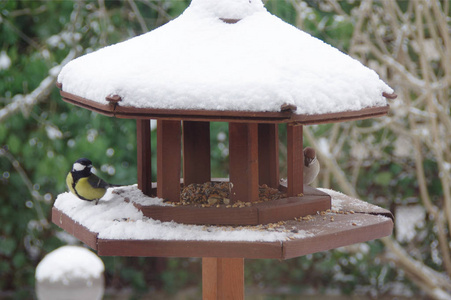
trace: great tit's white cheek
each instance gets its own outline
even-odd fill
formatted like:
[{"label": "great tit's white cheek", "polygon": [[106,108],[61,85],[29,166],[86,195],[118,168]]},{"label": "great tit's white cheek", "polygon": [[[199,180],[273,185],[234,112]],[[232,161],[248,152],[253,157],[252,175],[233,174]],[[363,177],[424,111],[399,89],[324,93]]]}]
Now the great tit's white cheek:
[{"label": "great tit's white cheek", "polygon": [[86,166],[79,163],[74,163],[73,166],[73,170],[76,171],[81,171],[85,169],[86,167]]}]

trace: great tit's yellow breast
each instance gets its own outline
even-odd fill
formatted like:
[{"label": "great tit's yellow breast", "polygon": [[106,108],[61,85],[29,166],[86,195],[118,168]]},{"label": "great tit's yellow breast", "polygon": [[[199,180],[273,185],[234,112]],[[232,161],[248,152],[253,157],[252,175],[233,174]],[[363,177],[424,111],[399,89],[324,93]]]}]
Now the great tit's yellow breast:
[{"label": "great tit's yellow breast", "polygon": [[73,178],[71,172],[69,172],[66,178],[66,183],[69,190],[75,195],[76,195],[76,193],[74,189],[73,188]]},{"label": "great tit's yellow breast", "polygon": [[103,197],[107,189],[103,188],[96,188],[92,186],[91,185],[88,181],[88,177],[83,177],[78,180],[75,185],[75,188],[78,194],[79,195],[84,198],[88,200],[95,200],[99,199]]}]

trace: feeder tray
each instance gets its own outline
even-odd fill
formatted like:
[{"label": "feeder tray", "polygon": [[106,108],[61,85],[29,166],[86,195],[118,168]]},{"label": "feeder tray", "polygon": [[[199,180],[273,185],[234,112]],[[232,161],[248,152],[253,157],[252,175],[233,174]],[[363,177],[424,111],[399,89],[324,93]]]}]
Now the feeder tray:
[{"label": "feeder tray", "polygon": [[[391,234],[393,227],[393,215],[387,210],[330,190],[332,197],[332,209],[316,213],[307,217],[298,217],[282,222],[272,223],[268,225],[229,227],[231,226],[204,226],[198,236],[190,238],[178,235],[178,231],[189,225],[180,225],[172,227],[168,235],[175,233],[180,238],[170,238],[166,240],[150,237],[146,239],[134,239],[126,235],[116,238],[100,237],[98,232],[89,228],[89,219],[83,219],[82,215],[96,214],[88,211],[97,209],[101,204],[104,212],[119,206],[121,201],[126,203],[123,197],[113,203],[109,201],[100,202],[97,206],[93,205],[88,206],[82,201],[70,195],[71,199],[57,199],[52,212],[52,221],[67,232],[80,240],[103,256],[133,256],[156,257],[206,257],[245,258],[260,259],[264,258],[277,259],[288,259],[356,243],[380,238]],[[283,240],[277,240],[264,242],[256,240],[246,240],[245,235],[242,240],[235,241],[214,239],[217,231],[232,232],[246,229],[261,232],[263,236],[277,232],[284,235]],[[142,229],[148,232],[154,232],[157,237],[159,229],[152,229],[152,224]],[[122,222],[146,222],[145,217],[141,220],[129,220],[125,214]],[[64,206],[66,201],[74,201],[66,213]],[[105,224],[111,220],[103,219],[98,222]],[[77,209],[76,205],[84,205],[82,209]],[[116,220],[112,223],[120,223],[122,220]]]}]

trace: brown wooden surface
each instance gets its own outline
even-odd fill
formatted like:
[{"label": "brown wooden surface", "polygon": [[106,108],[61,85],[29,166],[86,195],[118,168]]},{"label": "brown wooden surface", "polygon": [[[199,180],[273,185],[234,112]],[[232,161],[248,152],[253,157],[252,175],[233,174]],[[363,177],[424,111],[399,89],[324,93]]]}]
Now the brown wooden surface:
[{"label": "brown wooden surface", "polygon": [[70,234],[84,243],[88,246],[95,250],[97,249],[97,233],[92,232],[84,226],[74,221],[65,214],[61,212],[55,208],[52,208],[52,222],[61,228],[63,228],[66,232]]},{"label": "brown wooden surface", "polygon": [[151,141],[150,120],[143,119],[139,119],[136,121],[137,133],[137,158],[138,180],[138,187],[145,195],[150,196],[152,195],[152,179],[151,156]]},{"label": "brown wooden surface", "polygon": [[210,258],[202,258],[202,282],[203,300],[240,300],[244,299],[244,258]]},{"label": "brown wooden surface", "polygon": [[194,183],[203,183],[211,181],[211,169],[210,146],[210,122],[183,121],[183,172],[184,184],[187,185]]},{"label": "brown wooden surface", "polygon": [[232,185],[230,196],[230,199],[232,203],[239,201],[246,202],[253,202],[258,201],[258,124],[248,123],[229,123],[229,171],[230,181]]},{"label": "brown wooden surface", "polygon": [[181,122],[179,121],[158,120],[157,123],[157,196],[160,198],[169,200],[173,202],[180,202],[180,180],[181,158]]},{"label": "brown wooden surface", "polygon": [[287,197],[293,197],[303,193],[303,127],[299,125],[294,126],[288,123],[287,128]]},{"label": "brown wooden surface", "polygon": [[310,187],[306,187],[306,191],[302,197],[294,197],[286,198],[260,203],[256,203],[249,207],[237,208],[228,208],[223,205],[220,207],[204,207],[192,205],[168,206],[153,205],[151,206],[144,206],[140,204],[134,203],[137,208],[143,212],[144,216],[165,222],[174,221],[178,223],[188,224],[209,225],[251,225],[266,224],[281,221],[290,220],[296,217],[301,217],[309,215],[314,215],[320,211],[324,211],[331,208],[331,200],[329,195]]},{"label": "brown wooden surface", "polygon": [[178,240],[121,240],[99,239],[97,247],[92,249],[97,250],[99,256],[120,256],[143,257],[222,257],[229,258],[240,257],[256,259],[273,258],[282,258],[282,251],[281,242],[248,242],[244,241],[232,242],[198,241],[188,240],[189,241]]},{"label": "brown wooden surface", "polygon": [[259,185],[267,184],[270,187],[274,188],[278,188],[279,184],[279,147],[278,128],[278,124],[258,124],[258,159]]},{"label": "brown wooden surface", "polygon": [[63,101],[109,116],[114,116],[119,118],[138,119],[142,118],[149,119],[183,120],[202,121],[250,122],[267,123],[300,123],[305,125],[347,121],[379,117],[387,114],[390,106],[363,108],[362,110],[311,115],[293,113],[291,110],[278,112],[257,112],[235,111],[197,110],[184,110],[178,109],[174,110],[166,109],[141,108],[129,107],[118,105],[103,104],[93,101],[60,90]]},{"label": "brown wooden surface", "polygon": [[[393,220],[374,213],[372,208],[363,213],[333,213],[325,215],[314,215],[311,219],[299,221],[292,220],[283,223],[285,228],[301,232],[305,231],[310,234],[302,238],[289,239],[285,241],[265,242],[235,241],[236,242],[218,241],[172,240],[122,240],[98,239],[96,232],[91,232],[81,224],[74,221],[66,215],[53,207],[52,216],[53,223],[62,228],[95,250],[102,256],[129,256],[152,257],[226,257],[230,258],[239,257],[257,259],[265,258],[280,259],[287,259],[356,243],[368,241],[390,235],[393,228]],[[384,214],[391,214],[385,210]],[[375,210],[380,211],[380,207]]]},{"label": "brown wooden surface", "polygon": [[373,240],[379,238],[390,235],[393,229],[393,221],[388,218],[381,219],[371,214],[366,214],[356,213],[354,214],[340,215],[335,215],[333,222],[330,216],[320,217],[316,217],[312,220],[299,222],[291,221],[287,223],[288,227],[292,224],[299,230],[309,230],[317,233],[312,237],[301,240],[292,240],[284,242],[283,253],[283,258],[288,259],[318,252],[324,251],[365,241]]}]

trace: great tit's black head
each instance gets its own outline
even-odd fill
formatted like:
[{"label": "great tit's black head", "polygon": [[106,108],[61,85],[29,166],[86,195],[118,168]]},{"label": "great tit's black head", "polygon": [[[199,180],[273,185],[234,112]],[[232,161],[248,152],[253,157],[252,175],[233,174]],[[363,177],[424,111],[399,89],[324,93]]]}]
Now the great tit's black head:
[{"label": "great tit's black head", "polygon": [[91,174],[92,162],[88,159],[84,158],[80,158],[73,164],[71,172],[73,174],[77,174],[78,176],[76,177],[86,177],[90,175]]},{"label": "great tit's black head", "polygon": [[314,149],[310,147],[306,147],[304,150],[304,164],[305,166],[309,166],[316,158],[316,153],[315,149]]}]

